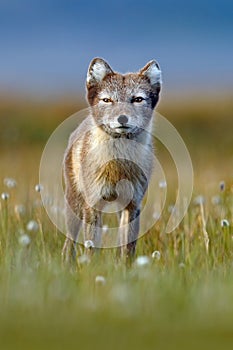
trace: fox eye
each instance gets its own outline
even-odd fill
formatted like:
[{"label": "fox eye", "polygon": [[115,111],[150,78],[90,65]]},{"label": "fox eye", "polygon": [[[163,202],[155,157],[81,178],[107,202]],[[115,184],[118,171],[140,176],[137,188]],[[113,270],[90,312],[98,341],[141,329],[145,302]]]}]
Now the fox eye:
[{"label": "fox eye", "polygon": [[136,97],[132,99],[132,103],[141,103],[144,99],[145,98],[138,96],[140,97]]},{"label": "fox eye", "polygon": [[113,101],[109,98],[103,98],[102,101],[106,103],[111,103]]}]

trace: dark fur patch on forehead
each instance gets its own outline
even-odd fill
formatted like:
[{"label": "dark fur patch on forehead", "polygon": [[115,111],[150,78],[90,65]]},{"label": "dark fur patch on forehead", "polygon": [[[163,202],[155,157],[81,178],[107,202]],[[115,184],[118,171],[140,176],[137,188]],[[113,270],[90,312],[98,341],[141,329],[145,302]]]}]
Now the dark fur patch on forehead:
[{"label": "dark fur patch on forehead", "polygon": [[87,99],[90,105],[93,106],[95,104],[95,100],[99,92],[99,87],[97,86],[93,86],[87,89]]},{"label": "dark fur patch on forehead", "polygon": [[113,75],[109,75],[104,78],[100,85],[103,88],[111,84],[111,88],[121,89],[126,88],[130,88],[136,87],[140,85],[149,84],[150,86],[149,80],[147,77],[140,75],[136,73],[129,73],[124,75],[117,73]]},{"label": "dark fur patch on forehead", "polygon": [[[98,102],[96,101],[95,103],[95,100],[102,88],[103,80],[101,83],[93,85],[94,86],[88,87],[87,85],[87,97],[88,101],[91,106]],[[116,74],[108,74],[104,79],[104,80],[108,80],[111,79],[112,76]]]}]

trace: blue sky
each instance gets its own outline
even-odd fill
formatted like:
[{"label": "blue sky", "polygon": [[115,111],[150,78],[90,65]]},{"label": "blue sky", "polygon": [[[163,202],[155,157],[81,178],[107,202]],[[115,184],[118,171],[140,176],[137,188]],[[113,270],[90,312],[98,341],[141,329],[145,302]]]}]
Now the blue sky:
[{"label": "blue sky", "polygon": [[1,46],[0,61],[0,90],[39,95],[52,95],[82,91],[85,81],[86,70],[91,59],[97,56],[105,58],[114,69],[124,72],[137,70],[153,57],[159,61],[163,71],[164,86],[169,92],[198,91],[217,92],[221,89],[227,92],[233,87],[232,73],[233,51],[232,39],[233,29],[233,2],[229,0],[215,1],[203,0],[189,1],[179,0],[175,1],[169,0],[141,0],[111,1],[101,0],[97,1],[47,0],[0,0],[0,42]]}]

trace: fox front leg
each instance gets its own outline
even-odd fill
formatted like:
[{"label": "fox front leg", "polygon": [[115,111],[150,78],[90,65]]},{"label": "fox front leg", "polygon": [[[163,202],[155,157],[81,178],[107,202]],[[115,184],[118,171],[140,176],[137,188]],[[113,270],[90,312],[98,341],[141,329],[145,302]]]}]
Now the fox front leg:
[{"label": "fox front leg", "polygon": [[67,233],[67,237],[63,246],[62,253],[62,258],[64,262],[68,262],[71,260],[75,260],[76,258],[77,251],[76,247],[76,243],[82,224],[82,220],[77,217],[68,205],[67,204],[66,211],[66,221]]},{"label": "fox front leg", "polygon": [[136,208],[134,208],[134,209],[130,211],[129,219],[129,223],[128,227],[129,227],[128,233],[127,250],[127,257],[129,260],[133,258],[135,255],[137,239],[138,239],[140,224],[140,209]]},{"label": "fox front leg", "polygon": [[136,244],[139,232],[139,223],[140,209],[133,207],[127,209],[123,210],[120,221],[119,235],[120,237],[120,247],[121,257],[124,258],[131,259],[134,257],[136,248]]},{"label": "fox front leg", "polygon": [[[85,247],[85,243],[89,242],[90,244],[90,248],[100,248],[101,246],[101,214],[95,210],[91,208],[89,208],[84,210],[83,219],[83,225],[84,241],[84,245]],[[92,245],[93,242],[93,247]]]}]

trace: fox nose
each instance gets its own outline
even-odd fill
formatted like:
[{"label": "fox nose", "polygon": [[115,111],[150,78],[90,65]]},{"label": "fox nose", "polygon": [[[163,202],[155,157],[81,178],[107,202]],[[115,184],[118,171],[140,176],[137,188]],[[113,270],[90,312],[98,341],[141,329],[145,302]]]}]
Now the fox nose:
[{"label": "fox nose", "polygon": [[128,117],[125,115],[120,115],[118,118],[118,122],[121,124],[127,124],[128,120]]}]

